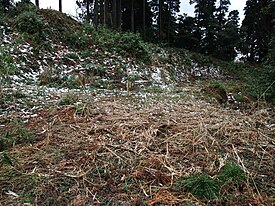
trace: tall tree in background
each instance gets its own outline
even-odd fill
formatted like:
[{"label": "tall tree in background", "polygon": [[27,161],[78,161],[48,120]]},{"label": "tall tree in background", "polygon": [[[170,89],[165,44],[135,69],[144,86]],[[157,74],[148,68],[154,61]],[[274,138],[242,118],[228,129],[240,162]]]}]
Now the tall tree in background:
[{"label": "tall tree in background", "polygon": [[131,4],[130,2],[131,6],[131,31],[134,32],[135,25],[134,21],[135,23],[135,20],[134,15],[135,17],[134,12],[134,0],[130,0]]},{"label": "tall tree in background", "polygon": [[216,0],[191,0],[190,2],[191,4],[195,4],[195,14],[197,21],[197,25],[196,38],[200,40],[200,44],[199,51],[204,53],[207,54],[211,54],[215,51],[216,33],[217,21],[214,15],[216,8],[215,6]]},{"label": "tall tree in background", "polygon": [[86,0],[86,21],[89,22],[90,22],[91,17],[90,12],[90,0]]},{"label": "tall tree in background", "polygon": [[11,1],[9,0],[1,0],[0,2],[5,13],[6,12],[9,10],[9,9],[11,5]]},{"label": "tall tree in background", "polygon": [[93,11],[94,15],[94,23],[96,27],[98,26],[99,22],[99,13],[98,15],[99,11],[99,1],[97,0],[95,0],[94,5],[94,13]]},{"label": "tall tree in background", "polygon": [[117,27],[117,0],[112,0],[112,13],[111,24],[113,29],[116,29]]},{"label": "tall tree in background", "polygon": [[180,1],[178,0],[166,0],[164,5],[163,14],[163,31],[165,39],[165,43],[166,41],[168,45],[172,45],[172,43],[174,43],[176,27],[177,15],[178,11],[179,13],[180,5]]},{"label": "tall tree in background", "polygon": [[85,19],[87,22],[92,23],[97,27],[100,23],[101,24],[109,28],[116,29],[120,29],[122,21],[121,20],[122,4],[122,0],[80,0],[76,1],[76,3],[81,10],[81,13],[78,14],[81,19]]},{"label": "tall tree in background", "polygon": [[275,80],[275,16],[274,18],[275,10],[275,3],[273,0],[273,3],[272,1],[267,9],[268,14],[269,13],[271,18],[272,18],[271,32],[271,36],[270,41],[268,47],[268,52],[267,63],[271,65],[273,68],[273,72],[272,70],[273,76],[273,80]]},{"label": "tall tree in background", "polygon": [[260,63],[264,61],[268,53],[268,45],[272,37],[272,26],[274,19],[274,9],[271,8],[274,7],[274,0],[260,0],[262,1],[254,0],[247,0],[245,10],[245,17],[242,23],[241,32],[242,30],[242,48],[241,48],[246,60],[250,62]]},{"label": "tall tree in background", "polygon": [[39,0],[35,0],[35,4],[39,9]]},{"label": "tall tree in background", "polygon": [[237,51],[239,47],[240,40],[239,29],[239,12],[236,10],[234,10],[229,13],[228,18],[224,25],[222,30],[220,30],[217,34],[217,47],[213,55],[217,58],[227,61],[233,61],[237,55]]},{"label": "tall tree in background", "polygon": [[[137,32],[148,38],[147,34],[152,26],[152,15],[151,9],[149,3],[145,0],[140,1],[134,0],[122,0],[122,28],[124,31],[128,31]],[[146,31],[146,35],[145,36],[144,30],[144,26]]]},{"label": "tall tree in background", "polygon": [[117,12],[116,10],[117,14],[117,29],[120,30],[121,30],[122,20],[122,4],[121,0],[117,0]]},{"label": "tall tree in background", "polygon": [[62,12],[62,0],[59,0],[59,11]]},{"label": "tall tree in background", "polygon": [[143,38],[145,41],[146,35],[146,0],[143,0],[142,15],[142,30]]},{"label": "tall tree in background", "polygon": [[159,30],[158,35],[159,42],[163,42],[162,41],[164,37],[162,36],[164,36],[163,31],[163,1],[165,0],[158,0],[159,2],[158,1],[159,11],[158,22],[158,26]]},{"label": "tall tree in background", "polygon": [[175,44],[173,44],[177,47],[186,49],[192,51],[197,51],[199,46],[200,46],[200,40],[197,38],[196,33],[196,27],[197,29],[196,22],[196,18],[194,17],[187,16],[187,14],[183,14],[178,17],[178,19],[176,31],[176,35]]},{"label": "tall tree in background", "polygon": [[179,13],[180,1],[178,0],[152,0],[150,3],[153,13],[153,20],[155,28],[156,34],[158,34],[154,36],[157,36],[158,42],[166,43],[170,43],[171,40],[174,36],[176,20],[176,15],[178,11]]},{"label": "tall tree in background", "polygon": [[217,20],[219,29],[222,29],[223,25],[224,26],[226,22],[226,16],[228,12],[230,4],[230,0],[219,0],[218,3],[218,5],[216,9],[215,16]]},{"label": "tall tree in background", "polygon": [[239,12],[236,10],[232,11],[228,14],[229,9],[230,1],[231,0],[219,0],[218,3],[215,14],[216,19],[217,23],[216,28],[216,35],[215,50],[214,50],[212,55],[220,59],[229,61],[234,60],[237,54],[236,52],[237,48],[239,45],[239,23],[238,25],[239,19]]},{"label": "tall tree in background", "polygon": [[109,0],[104,0],[104,13],[103,11],[104,19],[104,26],[107,26],[108,22],[107,24],[108,20],[107,22],[108,16],[109,11],[108,13],[109,5]]}]

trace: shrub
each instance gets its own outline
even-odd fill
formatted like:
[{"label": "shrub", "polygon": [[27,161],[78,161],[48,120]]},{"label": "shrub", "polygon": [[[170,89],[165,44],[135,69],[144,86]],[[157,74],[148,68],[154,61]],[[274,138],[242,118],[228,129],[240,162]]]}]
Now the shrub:
[{"label": "shrub", "polygon": [[148,50],[146,46],[139,35],[133,33],[127,32],[126,33],[122,33],[118,38],[118,42],[117,40],[118,45],[119,53],[127,53],[134,57],[135,57],[138,59],[142,59],[147,61],[150,59]]},{"label": "shrub", "polygon": [[246,180],[247,178],[246,174],[244,172],[240,167],[239,165],[233,162],[229,162],[223,166],[221,170],[221,172],[217,177],[222,183],[233,182],[234,184],[238,184],[239,181]]},{"label": "shrub", "polygon": [[43,28],[45,25],[42,17],[38,15],[35,11],[25,11],[18,16],[15,21],[15,26],[18,30],[22,32],[26,32],[30,34],[37,34],[41,35],[43,30]]},{"label": "shrub", "polygon": [[8,15],[13,17],[17,16],[22,13],[28,11],[36,11],[37,9],[37,8],[31,1],[25,0],[21,0],[21,1],[16,3],[15,7],[11,7],[9,10]]},{"label": "shrub", "polygon": [[86,36],[80,31],[70,31],[70,29],[69,28],[64,36],[63,42],[67,44],[73,48],[80,49],[85,49],[90,45],[91,41],[91,39]]},{"label": "shrub", "polygon": [[23,127],[23,123],[19,121],[15,121],[11,126],[11,129],[8,130],[1,134],[0,132],[0,151],[6,150],[7,149],[17,144],[27,143],[31,143],[33,141],[34,133],[28,130],[27,130]]},{"label": "shrub", "polygon": [[227,197],[222,197],[221,194],[226,194],[230,196],[235,194],[236,191],[241,192],[241,188],[244,184],[242,183],[248,179],[248,178],[242,169],[236,163],[232,162],[227,162],[222,168],[219,174],[213,178],[206,174],[195,174],[188,177],[184,177],[180,178],[178,182],[175,183],[175,186],[180,189],[184,189],[185,191],[190,193],[199,199],[205,201],[217,200],[217,199],[221,200]]},{"label": "shrub", "polygon": [[121,55],[133,57],[139,60],[148,61],[150,61],[150,55],[148,46],[144,43],[141,37],[137,34],[136,34],[129,32],[119,32],[113,31],[104,27],[98,27],[98,29],[96,29],[92,25],[84,24],[83,25],[83,32],[88,35],[92,36],[92,39],[95,44],[98,44],[99,47],[102,47],[106,49],[110,52],[115,52]]},{"label": "shrub", "polygon": [[205,174],[195,174],[182,180],[182,185],[186,191],[191,193],[199,199],[204,200],[210,200],[217,199],[219,198],[219,194],[220,186],[218,182],[214,179]]},{"label": "shrub", "polygon": [[10,76],[16,73],[18,69],[17,68],[14,62],[13,58],[8,51],[10,49],[5,47],[3,47],[0,48],[0,82],[9,82],[10,80]]},{"label": "shrub", "polygon": [[226,103],[227,101],[227,92],[225,87],[224,86],[224,85],[217,81],[211,81],[203,90],[204,92],[212,97],[213,97],[220,103]]},{"label": "shrub", "polygon": [[67,93],[65,94],[64,94],[61,98],[58,103],[58,105],[62,106],[65,105],[72,105],[77,102],[78,98],[79,97],[72,93]]}]

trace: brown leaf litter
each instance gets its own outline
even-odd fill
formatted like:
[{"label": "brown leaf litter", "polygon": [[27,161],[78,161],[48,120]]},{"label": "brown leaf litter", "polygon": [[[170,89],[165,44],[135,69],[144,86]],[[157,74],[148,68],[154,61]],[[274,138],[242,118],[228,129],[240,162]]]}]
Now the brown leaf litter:
[{"label": "brown leaf litter", "polygon": [[[207,205],[182,189],[173,187],[180,176],[186,176],[196,173],[206,173],[214,176],[228,160],[232,160],[238,163],[241,167],[253,180],[255,184],[249,184],[240,199],[233,199],[227,202],[212,202],[211,205],[274,205],[274,156],[275,152],[274,141],[274,117],[271,111],[263,108],[250,113],[242,112],[224,108],[204,101],[192,99],[181,99],[176,102],[158,99],[142,105],[123,98],[114,97],[101,99],[87,104],[84,112],[78,113],[74,106],[64,106],[41,110],[38,115],[28,122],[27,128],[36,131],[37,140],[33,145],[13,147],[8,153],[16,160],[15,166],[8,171],[18,172],[18,176],[5,173],[3,164],[1,173],[10,176],[0,178],[2,189],[0,204],[6,205],[10,204],[23,205],[27,193],[31,193],[32,205],[148,205]],[[19,195],[16,199],[2,192],[8,188]],[[24,186],[26,178],[33,179],[33,186]]]}]

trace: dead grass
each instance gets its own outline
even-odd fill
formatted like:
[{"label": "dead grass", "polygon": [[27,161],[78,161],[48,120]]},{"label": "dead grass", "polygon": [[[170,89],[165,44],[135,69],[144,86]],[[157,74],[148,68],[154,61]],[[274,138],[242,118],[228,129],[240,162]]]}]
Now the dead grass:
[{"label": "dead grass", "polygon": [[[19,145],[9,149],[9,155],[16,160],[11,167],[1,163],[0,184],[1,192],[0,205],[22,205],[27,202],[33,205],[69,205],[73,206],[84,205],[207,205],[274,205],[274,167],[275,141],[274,114],[265,108],[246,113],[223,108],[219,106],[190,98],[183,98],[174,103],[166,99],[157,99],[141,105],[138,99],[133,102],[124,98],[113,97],[86,101],[85,110],[78,114],[74,106],[53,107],[49,109],[40,110],[38,116],[31,118],[26,126],[29,130],[36,131],[37,140],[34,145]],[[241,190],[235,191],[231,195],[212,202],[203,202],[181,188],[176,186],[179,178],[197,173],[217,174],[223,165],[230,160],[235,161],[250,177]]]}]

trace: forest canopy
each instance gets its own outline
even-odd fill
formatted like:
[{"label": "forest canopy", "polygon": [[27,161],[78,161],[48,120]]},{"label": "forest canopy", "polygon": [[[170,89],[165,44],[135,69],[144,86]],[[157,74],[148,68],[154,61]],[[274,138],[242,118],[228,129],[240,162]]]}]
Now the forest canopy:
[{"label": "forest canopy", "polygon": [[[222,60],[229,61],[235,60],[237,57],[244,61],[255,63],[262,63],[270,58],[274,49],[274,24],[275,2],[272,0],[247,0],[244,10],[245,17],[240,24],[239,12],[236,10],[229,11],[230,4],[230,0],[190,0],[190,4],[195,6],[195,16],[191,17],[184,13],[179,14],[181,0],[77,0],[76,5],[79,9],[79,18],[88,22],[96,26],[104,26],[115,30],[139,33],[145,41],[167,45],[173,47],[177,47],[186,49],[215,57]],[[7,12],[14,5],[13,1],[5,0],[1,0],[1,12]],[[59,11],[62,11],[62,0],[59,0]],[[21,2],[32,4],[30,0],[22,0]],[[39,0],[35,0],[35,4],[39,8]]]}]

